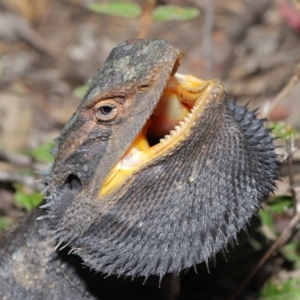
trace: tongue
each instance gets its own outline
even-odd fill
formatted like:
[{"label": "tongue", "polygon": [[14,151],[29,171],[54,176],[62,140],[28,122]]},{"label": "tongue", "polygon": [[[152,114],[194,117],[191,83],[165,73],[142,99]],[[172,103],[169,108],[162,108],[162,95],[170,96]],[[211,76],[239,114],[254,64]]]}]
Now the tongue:
[{"label": "tongue", "polygon": [[172,91],[167,88],[164,92],[160,100],[151,117],[151,124],[148,129],[148,133],[152,136],[158,137],[162,137],[165,135],[169,134],[171,130],[183,120],[189,113],[189,109],[187,105],[179,101],[176,93]]}]

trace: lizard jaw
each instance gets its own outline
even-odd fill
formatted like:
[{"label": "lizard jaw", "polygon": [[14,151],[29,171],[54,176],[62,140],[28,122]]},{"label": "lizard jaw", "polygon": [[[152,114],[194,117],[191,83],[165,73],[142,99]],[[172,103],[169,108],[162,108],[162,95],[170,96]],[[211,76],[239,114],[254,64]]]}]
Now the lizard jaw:
[{"label": "lizard jaw", "polygon": [[[177,73],[169,78],[167,85],[160,100],[153,113],[148,120],[131,145],[127,150],[122,157],[109,173],[105,179],[99,191],[99,196],[101,197],[112,192],[124,182],[142,168],[146,166],[150,163],[171,153],[190,135],[206,104],[211,101],[210,96],[214,93],[220,95],[224,94],[224,88],[218,79],[206,80],[199,79],[191,75],[184,75]],[[158,143],[149,141],[154,138]],[[223,99],[218,96],[213,99]]]}]

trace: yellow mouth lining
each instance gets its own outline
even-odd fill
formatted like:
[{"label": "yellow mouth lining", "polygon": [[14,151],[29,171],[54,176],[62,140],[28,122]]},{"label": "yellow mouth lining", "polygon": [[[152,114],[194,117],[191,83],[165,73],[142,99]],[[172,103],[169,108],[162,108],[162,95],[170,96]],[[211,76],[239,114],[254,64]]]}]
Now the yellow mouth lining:
[{"label": "yellow mouth lining", "polygon": [[[212,90],[216,85],[217,80],[202,80],[190,75],[184,75],[176,73],[173,77],[172,75],[169,80],[159,103],[153,114],[147,122],[132,144],[119,161],[112,169],[104,181],[99,191],[100,198],[110,193],[139,170],[157,158],[161,157],[168,153],[190,135],[190,133]],[[151,120],[157,121],[157,114],[160,121],[175,124],[174,128],[167,134],[162,137],[157,144],[150,146],[147,137],[147,133],[152,131],[160,133],[166,131],[151,124]],[[168,101],[173,101],[175,105],[169,105]],[[174,94],[177,97],[178,103],[174,100]],[[169,111],[162,111],[168,106]]]}]

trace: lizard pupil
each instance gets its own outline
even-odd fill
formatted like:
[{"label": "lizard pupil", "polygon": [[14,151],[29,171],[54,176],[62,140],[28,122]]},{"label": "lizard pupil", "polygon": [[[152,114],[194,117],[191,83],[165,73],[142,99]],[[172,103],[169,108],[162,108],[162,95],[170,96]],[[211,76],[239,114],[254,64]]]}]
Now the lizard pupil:
[{"label": "lizard pupil", "polygon": [[100,109],[102,114],[105,115],[107,115],[111,113],[113,109],[112,107],[108,106],[102,106]]}]

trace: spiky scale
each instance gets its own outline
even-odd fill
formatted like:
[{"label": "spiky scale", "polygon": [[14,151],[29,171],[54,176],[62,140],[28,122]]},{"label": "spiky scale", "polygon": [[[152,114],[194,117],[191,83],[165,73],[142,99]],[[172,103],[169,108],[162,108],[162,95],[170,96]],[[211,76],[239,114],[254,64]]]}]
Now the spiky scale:
[{"label": "spiky scale", "polygon": [[50,150],[49,151],[50,154],[55,157],[58,151],[58,149],[59,148],[55,147]]},{"label": "spiky scale", "polygon": [[[188,136],[188,140],[176,145],[175,150],[166,158],[139,170],[138,174],[126,182],[126,186],[109,196],[90,199],[91,190],[87,193],[84,189],[89,182],[86,178],[91,175],[93,183],[103,173],[107,174],[106,164],[101,161],[98,167],[95,163],[97,155],[109,153],[108,158],[121,149],[120,142],[121,138],[115,137],[113,131],[107,147],[118,142],[117,146],[109,151],[104,147],[100,152],[99,147],[103,140],[97,134],[92,142],[88,139],[70,154],[67,146],[63,148],[71,127],[80,128],[81,124],[77,125],[75,116],[62,133],[59,144],[66,152],[68,156],[56,160],[52,173],[53,184],[59,185],[62,180],[56,179],[62,172],[76,174],[83,171],[84,149],[93,154],[88,173],[81,177],[85,180],[82,191],[68,193],[63,190],[52,201],[50,226],[55,230],[60,229],[58,236],[59,242],[70,242],[70,247],[76,248],[77,253],[91,269],[105,273],[114,272],[118,275],[140,275],[146,277],[153,273],[161,277],[166,272],[177,273],[181,270],[203,261],[207,264],[210,257],[224,248],[227,244],[236,239],[236,234],[249,220],[266,194],[271,191],[274,184],[272,178],[277,178],[276,158],[261,164],[257,157],[262,161],[274,151],[263,125],[256,117],[256,112],[249,112],[246,107],[240,107],[235,103],[227,105],[224,95],[218,96],[221,86],[217,86],[211,97],[216,97],[215,101],[207,102],[202,114]],[[112,86],[110,75],[117,74],[114,84],[122,84],[120,73],[127,72],[122,59],[129,59],[134,68],[136,61],[131,57],[125,56],[126,50],[134,46],[130,44],[120,50],[120,46],[116,48],[102,69],[92,82],[91,88],[84,100],[82,105],[88,102],[95,89],[99,93],[105,84],[105,91]],[[186,179],[195,178],[193,184],[199,195],[193,199]],[[132,111],[137,107],[145,100],[139,99]],[[259,178],[265,178],[270,181],[258,183]],[[93,177],[91,169],[96,165],[97,168]],[[218,230],[222,224],[227,230]],[[149,51],[149,55],[156,55],[155,51]],[[150,105],[152,97],[144,103]],[[168,141],[172,138],[168,135],[164,138]],[[124,122],[119,131],[127,126]],[[142,64],[141,58],[135,58]],[[73,154],[77,158],[72,161]],[[133,130],[132,124],[127,124]],[[144,108],[140,113],[148,110]],[[184,120],[189,121],[190,116]],[[63,159],[69,159],[68,163]]]},{"label": "spiky scale", "polygon": [[35,220],[39,221],[44,220],[49,218],[49,216],[47,215],[43,215],[39,217]]}]

